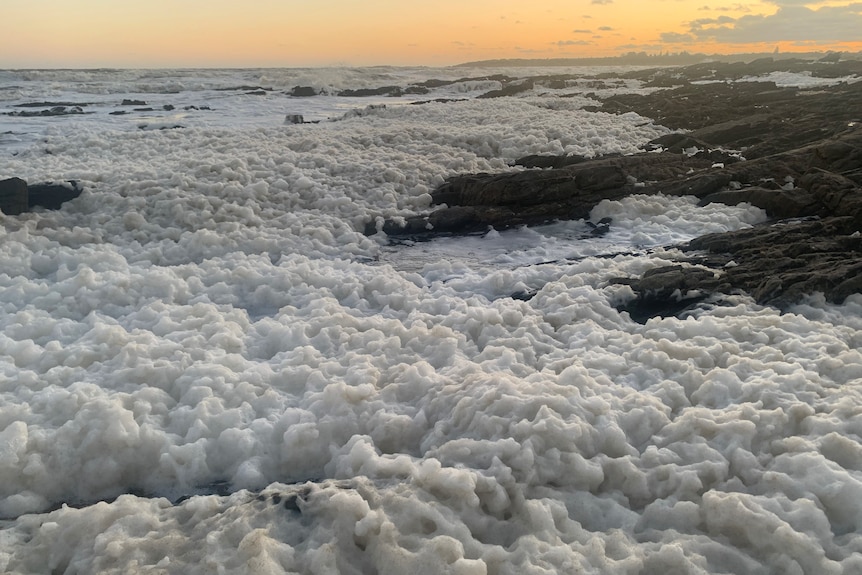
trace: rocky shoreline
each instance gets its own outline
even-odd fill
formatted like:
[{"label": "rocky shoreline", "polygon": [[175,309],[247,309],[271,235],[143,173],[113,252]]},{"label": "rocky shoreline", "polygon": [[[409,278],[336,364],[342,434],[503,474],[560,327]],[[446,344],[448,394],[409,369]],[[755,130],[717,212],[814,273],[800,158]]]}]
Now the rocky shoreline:
[{"label": "rocky shoreline", "polygon": [[[676,131],[649,142],[638,155],[587,158],[576,156],[530,156],[517,160],[511,172],[468,174],[453,176],[431,193],[434,210],[410,217],[369,221],[364,231],[368,236],[382,232],[394,240],[483,233],[489,230],[542,224],[558,220],[586,219],[601,200],[615,200],[634,194],[695,195],[703,206],[714,201],[731,205],[746,202],[764,209],[772,220],[753,229],[700,237],[679,248],[687,255],[674,265],[652,270],[640,278],[616,278],[617,283],[630,285],[637,297],[623,308],[640,321],[659,315],[678,315],[709,296],[744,291],[762,304],[786,308],[808,294],[821,291],[829,302],[841,303],[850,294],[862,292],[862,105],[862,61],[833,58],[823,61],[761,59],[747,63],[712,62],[679,68],[662,68],[592,77],[588,83],[599,91],[588,95],[600,103],[589,110],[611,114],[635,113]],[[82,193],[76,182],[32,184],[13,178],[0,182],[0,211],[7,215],[21,214],[37,206],[53,209]],[[482,95],[487,98],[511,96],[538,86],[562,88],[588,80],[562,75],[518,79],[497,75],[481,78],[498,82],[501,88]],[[86,113],[87,102],[30,102],[9,115],[62,115]],[[774,81],[786,73],[809,74],[812,78],[833,80],[810,88],[781,87]],[[649,95],[627,94],[605,95],[608,87],[624,80],[639,80],[643,86],[658,88]],[[398,92],[421,93],[437,85],[458,82],[430,80]],[[391,87],[347,93],[351,96],[388,95]],[[591,222],[596,236],[613,227],[612,221]],[[122,100],[122,107],[144,111],[145,101]],[[256,94],[269,91],[254,85],[234,88]],[[301,115],[287,115],[286,123],[306,123]],[[306,96],[298,86],[291,97]]]},{"label": "rocky shoreline", "polygon": [[[469,174],[452,177],[431,194],[435,211],[405,219],[370,222],[365,231],[370,235],[381,231],[394,238],[428,239],[437,235],[458,235],[568,219],[588,218],[592,208],[604,199],[614,200],[632,194],[694,195],[704,204],[717,202],[734,205],[745,201],[765,210],[771,219],[767,224],[741,231],[703,236],[681,247],[689,256],[677,264],[652,270],[640,278],[618,278],[616,282],[629,284],[638,296],[624,307],[639,322],[657,315],[674,315],[712,295],[745,291],[759,303],[785,308],[808,294],[821,291],[829,302],[841,303],[850,294],[862,292],[862,106],[862,80],[813,89],[781,88],[773,82],[750,79],[801,64],[766,59],[744,64],[710,64],[642,71],[632,74],[649,85],[677,86],[648,95],[619,95],[606,98],[596,110],[613,113],[635,112],[678,131],[653,141],[639,155],[595,158],[533,156],[516,162],[528,170],[496,174]],[[862,78],[862,62],[807,62],[807,70],[821,68],[835,75],[854,74]],[[599,233],[609,222],[595,223]]]}]

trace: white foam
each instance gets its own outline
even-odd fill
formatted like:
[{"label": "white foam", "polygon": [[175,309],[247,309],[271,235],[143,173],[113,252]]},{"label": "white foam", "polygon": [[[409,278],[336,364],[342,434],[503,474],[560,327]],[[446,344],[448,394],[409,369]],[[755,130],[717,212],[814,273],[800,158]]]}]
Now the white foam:
[{"label": "white foam", "polygon": [[844,83],[852,84],[862,79],[855,75],[840,77],[822,77],[812,76],[810,72],[793,72],[776,71],[758,76],[746,76],[736,81],[743,82],[774,82],[778,88],[790,87],[806,89],[821,87],[832,86]]},{"label": "white foam", "polygon": [[[397,252],[358,232],[372,216],[406,216],[428,208],[428,193],[450,173],[507,170],[512,158],[530,153],[626,153],[666,130],[639,117],[587,113],[533,93],[522,98],[390,107],[328,124],[257,127],[232,122],[159,132],[119,128],[109,122],[51,128],[43,141],[6,160],[3,170],[30,180],[79,178],[87,191],[61,209],[1,218],[0,277],[0,572],[311,572],[522,573],[526,572],[849,573],[860,570],[862,471],[858,409],[862,368],[862,301],[855,295],[839,307],[814,296],[784,315],[735,294],[684,319],[656,318],[641,326],[613,307],[632,293],[613,278],[639,275],[680,255],[667,246],[707,231],[734,229],[759,222],[763,213],[746,205],[697,207],[692,199],[637,196],[596,206],[591,218],[612,217],[610,232],[603,240],[583,240],[583,221],[420,245]],[[528,302],[508,296],[534,292]]]}]

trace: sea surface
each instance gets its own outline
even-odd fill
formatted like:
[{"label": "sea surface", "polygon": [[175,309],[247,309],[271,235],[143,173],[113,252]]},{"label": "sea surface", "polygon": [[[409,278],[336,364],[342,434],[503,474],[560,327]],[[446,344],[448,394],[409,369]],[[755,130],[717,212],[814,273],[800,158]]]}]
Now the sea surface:
[{"label": "sea surface", "polygon": [[[585,220],[417,243],[361,233],[367,223],[430,210],[430,194],[446,177],[462,173],[514,171],[514,159],[530,154],[630,154],[671,130],[635,113],[616,115],[584,110],[606,95],[654,91],[612,69],[356,68],[352,69],[170,70],[0,70],[0,179],[19,176],[31,183],[76,181],[85,191],[61,209],[0,217],[0,573],[301,574],[862,574],[862,295],[833,306],[816,293],[785,313],[755,304],[745,293],[713,297],[681,316],[636,322],[617,308],[634,294],[613,278],[636,276],[681,256],[676,246],[695,236],[761,224],[767,216],[749,205],[698,207],[694,198],[637,195],[596,206],[589,220],[613,219],[607,236],[592,238]],[[501,99],[479,97],[511,81],[497,77],[567,76]],[[367,97],[342,92],[396,86]],[[815,90],[811,77],[782,78]]]}]

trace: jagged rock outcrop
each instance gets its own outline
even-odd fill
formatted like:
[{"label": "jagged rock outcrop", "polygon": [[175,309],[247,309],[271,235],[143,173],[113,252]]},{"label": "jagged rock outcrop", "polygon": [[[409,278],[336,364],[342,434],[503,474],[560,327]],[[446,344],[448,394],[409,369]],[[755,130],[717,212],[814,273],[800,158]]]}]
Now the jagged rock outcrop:
[{"label": "jagged rock outcrop", "polygon": [[785,309],[809,294],[820,291],[829,302],[842,303],[849,294],[862,293],[862,237],[859,220],[851,217],[832,217],[810,221],[796,221],[720,234],[709,234],[693,240],[684,249],[690,252],[703,251],[705,255],[693,255],[685,265],[664,266],[650,270],[639,278],[617,278],[613,283],[629,284],[637,295],[635,299],[622,306],[635,320],[642,321],[656,315],[677,315],[711,294],[746,292],[759,303]]},{"label": "jagged rock outcrop", "polygon": [[[862,81],[809,90],[777,87],[773,82],[690,84],[695,79],[729,80],[781,70],[797,70],[807,63],[765,60],[752,62],[635,73],[678,87],[648,95],[617,95],[605,99],[597,110],[622,113],[634,111],[683,132],[666,135],[648,144],[644,153],[630,156],[597,158],[533,156],[518,160],[515,165],[531,169],[500,174],[473,174],[451,177],[432,193],[433,212],[396,220],[369,222],[365,232],[425,238],[440,234],[460,234],[568,219],[587,218],[592,208],[603,199],[617,199],[632,193],[697,196],[702,204],[747,202],[764,209],[773,221],[806,218],[815,220],[788,222],[693,240],[685,249],[705,252],[678,264],[653,270],[638,278],[618,278],[618,283],[629,283],[637,297],[625,307],[637,319],[676,313],[713,293],[745,291],[761,303],[785,307],[814,291],[823,292],[829,301],[840,303],[849,294],[862,291],[862,117]],[[841,62],[841,71],[862,74],[862,62]],[[820,63],[819,73],[829,75],[831,63]]]}]

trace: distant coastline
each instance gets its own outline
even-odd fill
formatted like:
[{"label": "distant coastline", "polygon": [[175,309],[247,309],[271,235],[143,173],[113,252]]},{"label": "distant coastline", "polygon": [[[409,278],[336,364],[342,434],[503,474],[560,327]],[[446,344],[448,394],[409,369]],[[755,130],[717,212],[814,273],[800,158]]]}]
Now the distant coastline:
[{"label": "distant coastline", "polygon": [[845,60],[862,60],[862,52],[811,52],[714,54],[692,53],[683,51],[676,53],[665,53],[649,54],[645,52],[629,52],[618,56],[600,57],[566,58],[532,59],[527,58],[513,59],[493,59],[467,62],[456,65],[455,67],[528,67],[599,66],[632,65],[659,66],[690,65],[712,61],[723,62],[748,62],[764,58],[779,60],[797,59],[810,60],[837,58]]}]

